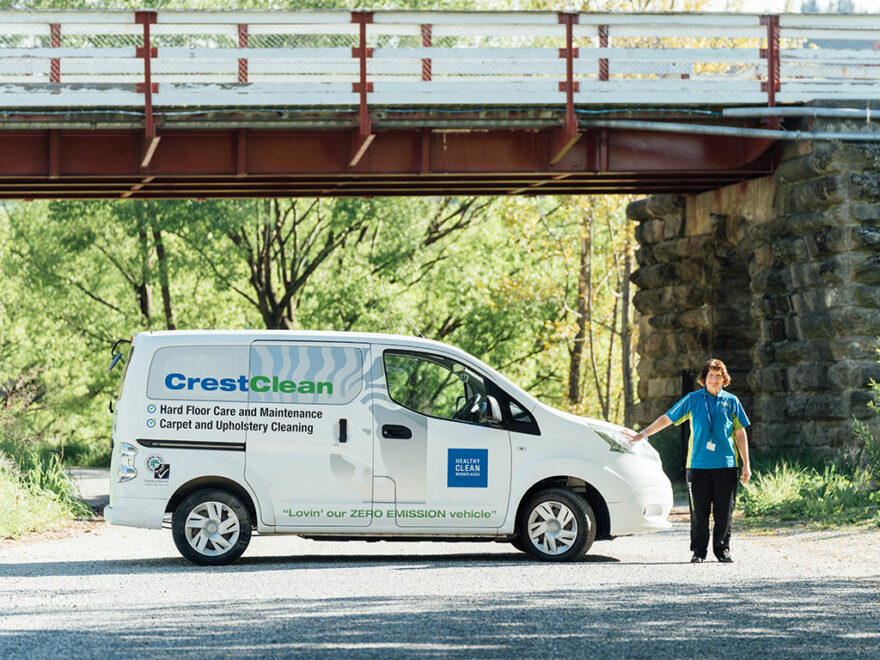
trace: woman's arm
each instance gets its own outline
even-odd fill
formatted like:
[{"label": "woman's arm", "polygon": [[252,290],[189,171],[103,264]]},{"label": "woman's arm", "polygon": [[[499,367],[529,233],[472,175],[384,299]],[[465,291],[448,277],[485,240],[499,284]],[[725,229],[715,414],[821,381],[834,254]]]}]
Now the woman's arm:
[{"label": "woman's arm", "polygon": [[649,436],[667,427],[672,424],[672,420],[665,414],[659,417],[645,429],[631,436],[631,441],[636,442],[645,439]]},{"label": "woman's arm", "polygon": [[741,481],[744,484],[748,482],[751,476],[750,463],[747,434],[744,428],[742,428],[734,432],[734,436],[736,444],[743,462],[742,468]]}]

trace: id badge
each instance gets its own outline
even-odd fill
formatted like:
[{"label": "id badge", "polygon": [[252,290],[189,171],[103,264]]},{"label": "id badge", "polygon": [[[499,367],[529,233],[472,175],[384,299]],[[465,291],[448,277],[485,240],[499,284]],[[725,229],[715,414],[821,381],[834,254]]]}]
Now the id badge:
[{"label": "id badge", "polygon": [[710,440],[710,441],[707,442],[706,447],[708,450],[714,452],[716,447],[715,443]]}]

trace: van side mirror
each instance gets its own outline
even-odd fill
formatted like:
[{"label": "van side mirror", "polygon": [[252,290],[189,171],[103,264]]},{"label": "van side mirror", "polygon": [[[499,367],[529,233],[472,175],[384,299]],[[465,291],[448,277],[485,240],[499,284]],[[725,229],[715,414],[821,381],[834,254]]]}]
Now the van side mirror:
[{"label": "van side mirror", "polygon": [[487,419],[493,426],[503,424],[503,418],[500,406],[496,398],[488,394],[487,399],[488,404],[487,415]]}]

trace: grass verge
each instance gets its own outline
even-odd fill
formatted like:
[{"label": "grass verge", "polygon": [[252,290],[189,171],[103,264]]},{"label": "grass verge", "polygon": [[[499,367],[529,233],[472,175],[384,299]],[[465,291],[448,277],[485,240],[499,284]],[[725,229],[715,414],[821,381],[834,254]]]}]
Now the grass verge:
[{"label": "grass verge", "polygon": [[13,418],[0,419],[0,539],[15,538],[29,532],[42,531],[56,524],[82,516],[91,516],[92,512],[86,503],[80,499],[59,455],[52,453],[41,453],[20,436]]},{"label": "grass verge", "polygon": [[818,466],[814,459],[794,458],[777,460],[757,468],[751,481],[745,485],[738,500],[738,509],[744,514],[740,523],[747,527],[767,527],[782,523],[798,522],[815,529],[833,528],[848,525],[880,527],[880,491],[870,466],[855,465],[842,458]]},{"label": "grass verge", "polygon": [[75,518],[76,513],[55,494],[37,487],[23,479],[15,467],[7,461],[0,466],[0,538],[16,538],[26,533],[41,531],[55,524]]}]

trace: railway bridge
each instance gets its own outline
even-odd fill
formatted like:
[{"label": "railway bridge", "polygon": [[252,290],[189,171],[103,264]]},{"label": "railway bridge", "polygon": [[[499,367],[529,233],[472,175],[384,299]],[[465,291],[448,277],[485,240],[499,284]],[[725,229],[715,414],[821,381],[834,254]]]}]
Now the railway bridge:
[{"label": "railway bridge", "polygon": [[753,419],[759,444],[824,448],[851,446],[850,419],[867,416],[867,379],[880,377],[874,348],[880,328],[880,136],[875,123],[880,91],[880,15],[845,15],[497,12],[75,12],[1,11],[0,19],[0,199],[134,199],[299,196],[649,194],[629,207],[639,238],[636,305],[640,313],[640,402],[636,421],[649,422],[688,386],[688,371],[712,353],[726,358]]}]

